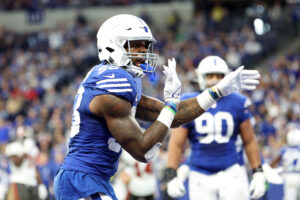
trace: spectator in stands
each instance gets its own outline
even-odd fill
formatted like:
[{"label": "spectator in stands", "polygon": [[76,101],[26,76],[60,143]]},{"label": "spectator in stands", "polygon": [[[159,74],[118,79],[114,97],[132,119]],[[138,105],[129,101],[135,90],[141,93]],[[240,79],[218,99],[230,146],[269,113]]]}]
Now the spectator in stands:
[{"label": "spectator in stands", "polygon": [[179,14],[178,15],[178,11],[174,10],[173,10],[169,16],[168,15],[167,20],[166,25],[167,23],[168,31],[169,31],[175,35],[177,34],[181,25],[182,20]]},{"label": "spectator in stands", "polygon": [[276,130],[273,124],[273,118],[268,116],[267,116],[266,120],[261,123],[260,126],[259,133],[260,131],[260,139],[259,139],[262,143],[264,145],[274,145],[276,134]]},{"label": "spectator in stands", "polygon": [[[8,161],[4,154],[5,154],[5,145],[6,145],[8,140],[5,137],[1,137],[1,134],[4,134],[0,132],[0,200],[5,200],[6,195],[9,184],[9,174],[8,176],[9,170],[8,165]],[[0,119],[1,121],[1,117]]]},{"label": "spectator in stands", "polygon": [[44,184],[42,183],[35,165],[34,161],[29,158],[27,158],[25,154],[27,154],[26,149],[20,142],[16,141],[7,145],[5,150],[5,154],[9,157],[10,161],[9,168],[10,166],[10,179],[11,183],[7,195],[7,200],[15,200],[19,199],[26,200],[38,199],[42,199],[42,200],[47,198],[47,190]]},{"label": "spectator in stands", "polygon": [[148,12],[146,8],[142,8],[142,10],[139,16],[140,16],[140,18],[144,20],[146,24],[148,24],[149,27],[153,27],[154,26],[152,17],[151,16]]}]

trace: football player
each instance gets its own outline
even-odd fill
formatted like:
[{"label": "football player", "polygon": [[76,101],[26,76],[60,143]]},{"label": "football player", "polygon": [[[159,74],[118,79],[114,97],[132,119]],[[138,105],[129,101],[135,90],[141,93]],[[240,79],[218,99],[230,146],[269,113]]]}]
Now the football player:
[{"label": "football player", "polygon": [[[54,181],[55,196],[57,200],[92,199],[117,199],[110,183],[110,178],[116,172],[120,155],[123,148],[137,160],[143,162],[148,162],[157,154],[162,143],[171,126],[174,127],[185,123],[194,119],[203,113],[218,99],[240,89],[255,89],[260,76],[257,70],[245,70],[241,67],[224,78],[220,83],[194,98],[179,103],[181,87],[181,83],[176,75],[176,63],[174,59],[168,61],[168,66],[164,67],[166,78],[164,93],[164,102],[155,99],[142,94],[141,78],[146,74],[151,75],[155,71],[158,55],[153,53],[153,47],[155,40],[148,25],[141,19],[132,15],[123,14],[111,17],[102,24],[97,33],[97,42],[100,64],[93,67],[88,73],[82,82],[78,90],[73,107],[73,118],[70,136],[69,151]],[[153,122],[151,126],[143,132],[135,117],[147,121]]]},{"label": "football player", "polygon": [[[184,195],[185,191],[183,184],[183,180],[176,175],[176,169],[179,167],[183,151],[184,145],[187,139],[190,144],[191,152],[186,162],[190,169],[189,176],[189,199],[194,200],[198,199],[209,200],[248,200],[250,197],[247,173],[244,167],[239,164],[241,160],[240,150],[237,150],[238,137],[241,136],[248,159],[253,170],[252,179],[250,186],[251,194],[251,198],[258,199],[265,193],[265,176],[262,168],[258,146],[255,136],[254,130],[250,120],[251,114],[248,108],[251,103],[247,97],[237,92],[234,92],[218,101],[214,104],[202,115],[193,121],[171,131],[171,135],[168,148],[168,160],[166,172],[168,175],[167,191],[169,195],[174,198],[179,197]],[[202,91],[218,83],[225,75],[229,73],[229,69],[225,61],[221,58],[217,56],[208,56],[201,61],[196,71],[200,88]],[[199,92],[183,94],[182,99],[187,99],[192,98],[200,94]]]},{"label": "football player", "polygon": [[287,146],[283,147],[281,150],[279,155],[272,161],[271,165],[272,167],[276,167],[279,162],[281,161],[283,167],[284,189],[284,200],[299,200],[300,198],[300,129],[291,129],[287,134]]}]

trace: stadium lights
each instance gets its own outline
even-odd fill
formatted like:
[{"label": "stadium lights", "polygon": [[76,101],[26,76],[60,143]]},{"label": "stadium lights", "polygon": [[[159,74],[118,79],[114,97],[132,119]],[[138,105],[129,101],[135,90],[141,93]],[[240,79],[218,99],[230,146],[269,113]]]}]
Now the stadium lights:
[{"label": "stadium lights", "polygon": [[254,29],[256,34],[258,35],[262,35],[270,31],[271,29],[271,28],[270,24],[266,23],[265,24],[263,20],[259,18],[255,18],[254,21]]}]

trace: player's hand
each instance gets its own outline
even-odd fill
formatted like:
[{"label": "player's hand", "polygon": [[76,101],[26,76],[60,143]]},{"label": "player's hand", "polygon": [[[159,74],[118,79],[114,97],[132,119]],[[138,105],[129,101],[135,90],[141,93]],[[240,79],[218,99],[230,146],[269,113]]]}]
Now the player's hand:
[{"label": "player's hand", "polygon": [[182,181],[177,177],[174,178],[170,181],[167,183],[167,192],[170,197],[174,198],[183,197],[186,192],[186,190]]},{"label": "player's hand", "polygon": [[176,62],[174,58],[172,60],[168,59],[168,66],[164,66],[164,73],[167,77],[165,83],[164,94],[164,98],[165,102],[172,102],[176,104],[176,105],[179,103],[181,94],[181,83],[179,79],[178,78],[176,71]]},{"label": "player's hand", "polygon": [[252,180],[250,184],[250,194],[252,199],[258,199],[262,197],[265,194],[266,190],[266,184],[265,186],[266,181],[265,176],[263,172],[255,172],[252,177]]},{"label": "player's hand", "polygon": [[38,195],[40,200],[43,200],[47,199],[48,193],[46,186],[43,184],[39,184],[38,189]]},{"label": "player's hand", "polygon": [[167,183],[167,192],[170,197],[175,198],[182,197],[186,192],[186,190],[183,183],[185,181],[189,174],[189,168],[187,165],[183,165],[177,169],[177,176],[172,179],[172,180]]},{"label": "player's hand", "polygon": [[236,71],[231,72],[228,74],[217,84],[214,86],[218,89],[217,93],[219,97],[228,95],[236,91],[238,91],[242,89],[245,90],[254,90],[259,83],[260,73],[256,70],[244,70],[244,66],[242,66],[235,70]]},{"label": "player's hand", "polygon": [[266,164],[266,163],[262,165],[263,171],[266,178],[269,183],[274,184],[283,184],[283,178],[280,176],[278,171],[270,167],[270,165]]}]

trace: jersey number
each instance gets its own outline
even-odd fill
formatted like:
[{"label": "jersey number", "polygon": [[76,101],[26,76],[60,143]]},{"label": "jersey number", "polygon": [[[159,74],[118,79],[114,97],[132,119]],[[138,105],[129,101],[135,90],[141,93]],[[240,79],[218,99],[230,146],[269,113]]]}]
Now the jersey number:
[{"label": "jersey number", "polygon": [[[85,90],[83,86],[79,86],[81,87],[79,88],[77,94],[75,98],[73,109],[72,124],[71,128],[70,137],[72,138],[77,134],[79,133],[80,123],[80,113],[78,111],[78,107],[79,109],[82,100],[82,96]],[[93,67],[87,74],[83,81],[84,83],[86,80],[89,76],[93,70]]]},{"label": "jersey number", "polygon": [[294,151],[292,152],[288,152],[287,156],[284,157],[284,163],[286,170],[286,171],[291,172],[300,172],[300,152]]},{"label": "jersey number", "polygon": [[80,123],[80,115],[77,109],[78,109],[81,103],[83,92],[84,94],[84,88],[82,85],[79,89],[77,94],[75,98],[74,108],[73,109],[72,124],[70,136],[72,138],[77,134],[79,133]]},{"label": "jersey number", "polygon": [[[231,136],[232,136],[234,129],[234,123],[233,118],[231,114],[227,112],[219,112],[214,115],[210,113],[206,112],[207,113],[203,113],[200,117],[196,118],[195,123],[195,125],[196,131],[202,136],[198,137],[200,143],[207,144],[211,143],[211,142],[215,141],[218,143],[225,143],[229,142]],[[226,129],[222,130],[223,125],[225,125]],[[226,132],[224,133],[222,135],[222,132]]]}]

